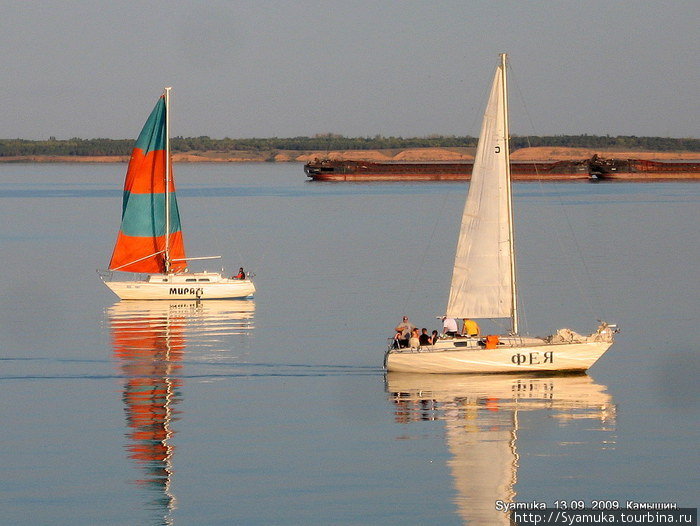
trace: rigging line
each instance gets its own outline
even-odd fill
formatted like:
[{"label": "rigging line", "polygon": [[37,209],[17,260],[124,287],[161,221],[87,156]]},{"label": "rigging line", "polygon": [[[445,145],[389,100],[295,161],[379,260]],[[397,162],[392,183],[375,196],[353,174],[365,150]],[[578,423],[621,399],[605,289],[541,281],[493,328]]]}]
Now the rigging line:
[{"label": "rigging line", "polygon": [[[560,248],[560,252],[567,260],[569,264],[567,266],[570,270],[573,280],[579,289],[579,293],[586,303],[590,316],[595,319],[596,316],[593,302],[599,307],[601,303],[594,288],[590,287],[586,290],[578,278],[569,252],[565,249],[559,229],[554,229],[556,238]],[[568,214],[561,194],[558,190],[555,183],[554,191],[563,214],[580,263],[583,267],[585,279],[589,284],[593,283],[589,269],[583,256],[583,252],[576,238],[570,216]],[[534,123],[529,112],[518,83],[512,82],[516,85],[516,89],[531,129],[534,133],[535,128]],[[538,187],[543,198],[545,195],[542,179],[538,177]],[[530,136],[525,136],[529,148],[531,147]]]}]

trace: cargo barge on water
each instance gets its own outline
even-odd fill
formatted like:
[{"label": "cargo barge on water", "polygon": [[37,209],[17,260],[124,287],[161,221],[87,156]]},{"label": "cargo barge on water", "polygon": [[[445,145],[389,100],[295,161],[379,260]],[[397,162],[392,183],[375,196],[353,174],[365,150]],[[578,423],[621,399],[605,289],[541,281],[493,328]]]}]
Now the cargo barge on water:
[{"label": "cargo barge on water", "polygon": [[[441,162],[425,163],[393,162],[381,162],[317,159],[304,165],[304,170],[307,176],[316,181],[390,181],[411,180],[415,181],[426,180],[470,180],[473,164],[470,162],[448,163]],[[511,163],[512,178],[516,180],[569,180],[590,178],[588,161],[572,161],[540,162],[519,162]]]},{"label": "cargo barge on water", "polygon": [[664,179],[700,179],[700,160],[696,162],[669,162],[635,159],[606,159],[595,155],[589,160],[590,174],[600,179],[655,180]]},{"label": "cargo barge on water", "polygon": [[[567,160],[547,162],[511,162],[511,176],[513,180],[527,181],[607,179],[651,180],[662,179],[700,179],[700,162],[668,162],[633,159],[606,159],[595,155],[591,158],[583,160]],[[422,163],[402,162],[382,162],[324,159],[316,159],[304,165],[305,174],[314,181],[433,181],[470,180],[473,162],[426,162]]]}]

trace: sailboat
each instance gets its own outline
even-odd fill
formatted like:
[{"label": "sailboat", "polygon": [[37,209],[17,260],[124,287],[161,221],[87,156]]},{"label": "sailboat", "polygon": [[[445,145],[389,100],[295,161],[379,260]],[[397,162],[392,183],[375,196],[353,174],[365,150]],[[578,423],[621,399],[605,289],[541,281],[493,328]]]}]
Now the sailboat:
[{"label": "sailboat", "polygon": [[511,318],[512,329],[509,335],[491,335],[487,338],[463,337],[442,338],[434,345],[413,348],[396,348],[391,339],[384,362],[387,371],[422,373],[494,373],[540,371],[586,371],[612,346],[617,328],[602,321],[594,333],[584,336],[568,329],[560,329],[556,334],[543,338],[519,336],[511,192],[506,69],[507,54],[501,54],[485,111],[458,240],[446,318]]},{"label": "sailboat", "polygon": [[185,253],[172,169],[169,131],[170,113],[170,88],[165,88],[144,126],[134,146],[127,171],[124,189],[121,226],[109,266],[109,271],[117,271],[148,274],[146,278],[132,281],[112,280],[112,274],[100,274],[103,281],[120,299],[130,300],[187,299],[233,299],[250,297],[256,292],[251,278],[228,278],[217,272],[189,272],[187,262],[192,260],[217,259],[221,256],[187,257]]}]

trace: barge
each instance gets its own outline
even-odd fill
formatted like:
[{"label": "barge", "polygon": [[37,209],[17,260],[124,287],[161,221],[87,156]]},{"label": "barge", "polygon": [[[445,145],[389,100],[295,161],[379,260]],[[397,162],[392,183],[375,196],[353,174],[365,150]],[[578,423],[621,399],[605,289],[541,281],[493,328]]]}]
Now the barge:
[{"label": "barge", "polygon": [[[343,160],[316,159],[304,165],[304,170],[307,176],[316,181],[396,181],[409,180],[413,181],[456,180],[470,180],[473,164],[469,162],[448,163],[442,162],[411,163],[405,162],[378,162]],[[512,178],[516,180],[569,180],[590,178],[588,160],[568,160],[552,162],[511,162]]]},{"label": "barge", "polygon": [[[643,180],[700,180],[700,161],[681,162],[634,159],[604,158],[595,155],[591,158],[583,160],[567,160],[547,162],[510,162],[512,180],[584,180],[588,179]],[[473,162],[381,162],[326,159],[315,159],[304,165],[305,175],[315,181],[437,181],[470,180]]]},{"label": "barge", "polygon": [[635,159],[617,159],[613,158],[607,159],[594,155],[588,162],[591,175],[601,179],[655,180],[660,179],[700,179],[700,161],[694,162],[670,162]]}]

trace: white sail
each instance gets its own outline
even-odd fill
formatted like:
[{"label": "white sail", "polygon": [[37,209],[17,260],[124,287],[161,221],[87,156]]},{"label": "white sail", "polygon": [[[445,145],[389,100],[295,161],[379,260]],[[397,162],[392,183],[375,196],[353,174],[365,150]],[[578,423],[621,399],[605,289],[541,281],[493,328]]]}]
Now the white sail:
[{"label": "white sail", "polygon": [[510,215],[510,184],[506,113],[505,81],[502,62],[497,69],[485,112],[459,235],[447,311],[447,317],[497,318],[512,317],[514,306],[514,281]]}]

